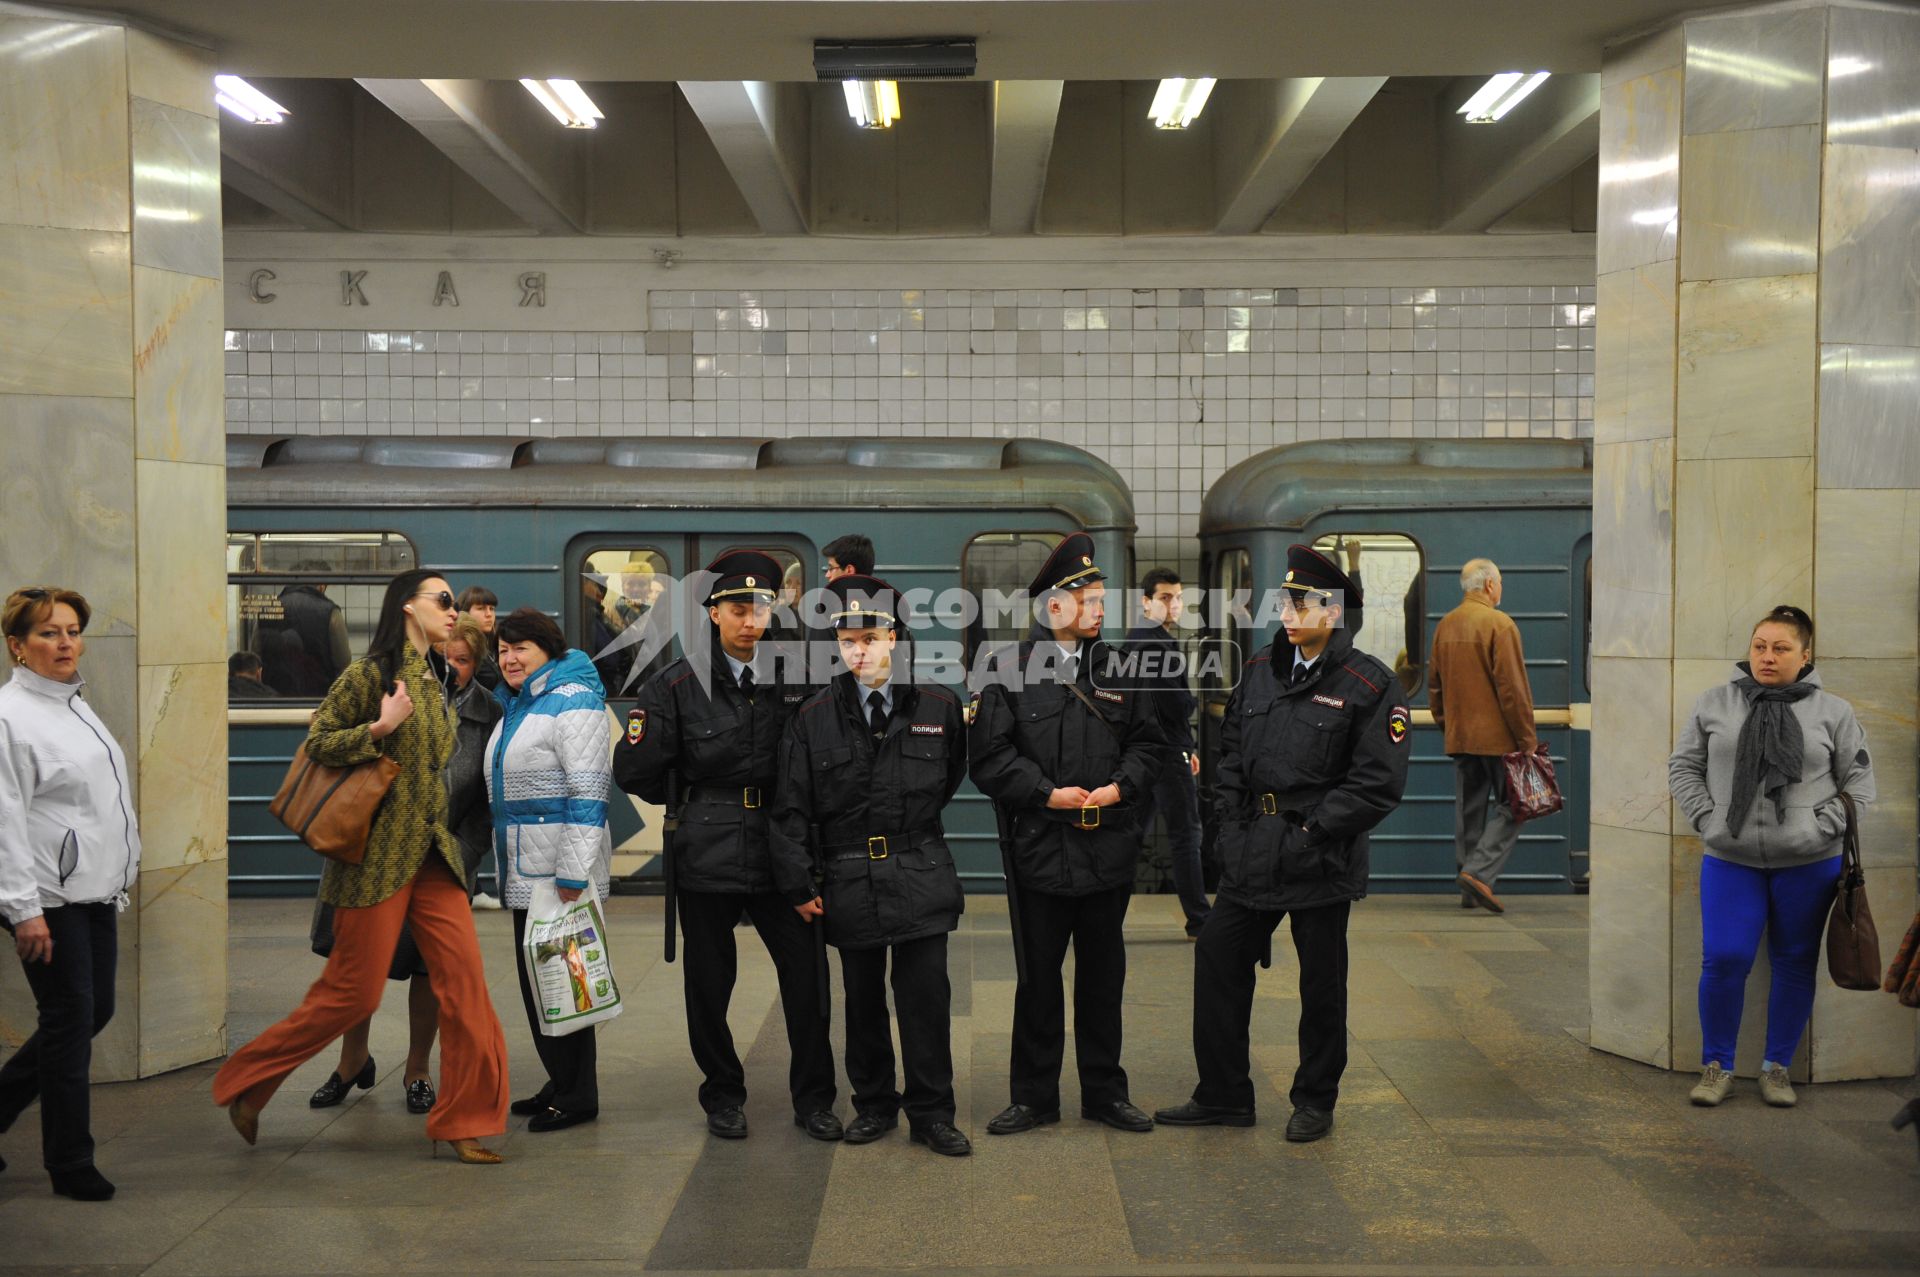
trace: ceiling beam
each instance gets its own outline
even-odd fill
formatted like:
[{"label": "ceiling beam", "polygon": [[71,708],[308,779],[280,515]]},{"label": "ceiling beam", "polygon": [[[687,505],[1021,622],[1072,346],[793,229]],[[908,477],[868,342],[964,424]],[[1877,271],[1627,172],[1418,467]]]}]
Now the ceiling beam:
[{"label": "ceiling beam", "polygon": [[1386,77],[1308,77],[1265,81],[1237,81],[1220,84],[1209,107],[1219,112],[1214,123],[1216,151],[1216,233],[1236,235],[1256,233],[1317,167],[1383,85]]},{"label": "ceiling beam", "polygon": [[989,223],[992,235],[1024,234],[1033,232],[1046,179],[1064,85],[1064,80],[1002,80],[992,84],[992,166],[990,182]]},{"label": "ceiling beam", "polygon": [[1435,230],[1447,233],[1481,232],[1506,213],[1597,154],[1599,142],[1600,76],[1588,74],[1551,77],[1503,119],[1489,124],[1468,124],[1457,113],[1458,106],[1485,81],[1479,77],[1461,80],[1439,98],[1438,160],[1440,209]]},{"label": "ceiling beam", "polygon": [[586,218],[580,154],[556,135],[566,132],[515,82],[475,80],[359,79],[360,86],[429,141],[506,208],[537,231],[549,234],[576,234],[585,229]]},{"label": "ceiling beam", "polygon": [[287,174],[277,171],[262,159],[230,144],[227,137],[236,131],[231,127],[222,127],[222,182],[272,211],[294,222],[303,229],[319,231],[353,229],[354,223],[347,206],[316,192],[300,189],[301,184]]},{"label": "ceiling beam", "polygon": [[770,235],[803,235],[807,233],[809,158],[805,124],[804,85],[784,86],[769,81],[679,81],[679,89],[701,122],[763,233]]}]

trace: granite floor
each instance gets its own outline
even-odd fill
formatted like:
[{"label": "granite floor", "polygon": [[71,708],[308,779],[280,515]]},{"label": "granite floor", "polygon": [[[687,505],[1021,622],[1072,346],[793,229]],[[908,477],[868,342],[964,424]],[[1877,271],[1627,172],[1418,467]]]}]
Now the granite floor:
[{"label": "granite floor", "polygon": [[[304,1104],[332,1062],[324,1057],[299,1071],[265,1115],[258,1147],[243,1146],[207,1097],[211,1065],[94,1091],[99,1165],[121,1188],[112,1205],[78,1205],[47,1193],[32,1114],[0,1140],[0,1274],[517,1273],[564,1264],[570,1272],[1017,1271],[1041,1273],[1920,1272],[1920,1166],[1913,1134],[1892,1132],[1886,1119],[1920,1088],[1914,1080],[1805,1087],[1797,1111],[1765,1109],[1748,1083],[1721,1110],[1694,1110],[1684,1100],[1691,1080],[1597,1053],[1584,1046],[1587,916],[1582,898],[1521,897],[1506,918],[1459,910],[1453,897],[1376,897],[1355,911],[1352,942],[1352,1056],[1333,1137],[1304,1147],[1282,1140],[1297,1004],[1289,945],[1261,981],[1253,1028],[1262,1122],[1256,1128],[1122,1134],[1072,1117],[1030,1135],[989,1139],[983,1123],[1003,1105],[1014,970],[1001,901],[977,898],[953,944],[954,1030],[961,1122],[977,1139],[972,1159],[937,1159],[898,1133],[864,1148],[816,1144],[787,1122],[784,1039],[769,963],[747,931],[732,1019],[749,1067],[751,1139],[727,1144],[705,1135],[681,1022],[679,973],[660,962],[660,901],[622,896],[613,902],[615,950],[631,1004],[600,1040],[603,1107],[598,1124],[540,1136],[512,1118],[501,1167],[471,1168],[429,1159],[420,1121],[403,1110],[404,1001],[392,997],[374,1024],[378,1085],[323,1113]],[[1126,1060],[1135,1099],[1148,1108],[1184,1099],[1193,1079],[1188,1037],[1191,955],[1170,896],[1137,899],[1130,922]],[[230,1037],[242,1042],[291,1007],[320,965],[306,950],[307,905],[290,901],[234,901]],[[477,913],[497,1005],[505,1010],[517,1095],[537,1086],[538,1066],[519,1011],[506,914]]]}]

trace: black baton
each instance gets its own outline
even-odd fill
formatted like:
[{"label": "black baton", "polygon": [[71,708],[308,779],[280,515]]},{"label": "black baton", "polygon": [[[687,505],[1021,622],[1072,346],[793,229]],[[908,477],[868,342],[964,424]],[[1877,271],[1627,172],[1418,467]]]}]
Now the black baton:
[{"label": "black baton", "polygon": [[682,799],[678,771],[668,772],[661,856],[665,897],[664,912],[664,961],[669,964],[675,963],[677,938],[677,898],[673,843],[681,819]]}]

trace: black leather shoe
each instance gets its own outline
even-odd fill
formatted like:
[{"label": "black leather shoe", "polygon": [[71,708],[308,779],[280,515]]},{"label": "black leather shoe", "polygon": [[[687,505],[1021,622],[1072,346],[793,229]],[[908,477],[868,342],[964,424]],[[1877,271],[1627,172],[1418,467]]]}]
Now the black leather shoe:
[{"label": "black leather shoe", "polygon": [[309,1102],[311,1108],[318,1109],[336,1106],[343,1102],[353,1088],[370,1089],[375,1082],[375,1061],[370,1055],[364,1066],[353,1079],[341,1080],[337,1072],[330,1074],[325,1082],[311,1094]]},{"label": "black leather shoe", "polygon": [[730,1107],[708,1113],[706,1118],[707,1126],[711,1134],[724,1139],[743,1139],[748,1137],[748,1123],[743,1110],[738,1107]]},{"label": "black leather shoe", "polygon": [[913,1129],[910,1134],[911,1142],[929,1147],[934,1152],[943,1156],[956,1157],[971,1155],[972,1146],[968,1137],[951,1124],[943,1122],[934,1122],[923,1128]]},{"label": "black leather shoe", "polygon": [[53,1192],[77,1201],[106,1201],[114,1196],[115,1186],[91,1165],[68,1170],[50,1172]]},{"label": "black leather shoe", "polygon": [[430,1080],[423,1078],[406,1084],[406,1108],[411,1114],[421,1115],[430,1112],[436,1102],[437,1094]]},{"label": "black leather shoe", "polygon": [[851,1145],[859,1145],[874,1142],[898,1126],[897,1114],[874,1112],[858,1113],[846,1127],[844,1133],[844,1142]]},{"label": "black leather shoe", "polygon": [[565,1111],[550,1107],[543,1113],[532,1118],[528,1123],[527,1130],[534,1133],[557,1131],[581,1124],[594,1121],[597,1117],[597,1110]]},{"label": "black leather shoe", "polygon": [[1302,1106],[1295,1109],[1286,1127],[1285,1138],[1290,1142],[1313,1142],[1329,1134],[1333,1126],[1333,1113]]},{"label": "black leather shoe", "polygon": [[552,1091],[544,1086],[537,1094],[529,1098],[512,1101],[509,1112],[517,1116],[532,1116],[544,1113],[551,1105]]},{"label": "black leather shoe", "polygon": [[1150,1133],[1154,1126],[1154,1121],[1149,1115],[1127,1100],[1118,1100],[1106,1104],[1091,1106],[1083,1105],[1082,1112],[1083,1119],[1101,1122],[1115,1129],[1132,1133]]},{"label": "black leather shoe", "polygon": [[835,1114],[829,1110],[819,1110],[809,1114],[795,1114],[794,1124],[802,1129],[812,1138],[826,1142],[841,1141],[845,1133],[841,1122]]},{"label": "black leather shoe", "polygon": [[1254,1109],[1209,1106],[1191,1100],[1183,1104],[1157,1110],[1153,1116],[1155,1122],[1164,1125],[1195,1127],[1216,1125],[1238,1127],[1253,1127],[1256,1121]]},{"label": "black leather shoe", "polygon": [[987,1129],[989,1134],[1000,1135],[1026,1132],[1044,1125],[1056,1123],[1061,1119],[1059,1109],[1042,1112],[1025,1105],[1016,1103],[1010,1105],[988,1122]]},{"label": "black leather shoe", "polygon": [[1467,910],[1471,910],[1478,907],[1477,902],[1472,893],[1463,890],[1461,897],[1460,908]]}]

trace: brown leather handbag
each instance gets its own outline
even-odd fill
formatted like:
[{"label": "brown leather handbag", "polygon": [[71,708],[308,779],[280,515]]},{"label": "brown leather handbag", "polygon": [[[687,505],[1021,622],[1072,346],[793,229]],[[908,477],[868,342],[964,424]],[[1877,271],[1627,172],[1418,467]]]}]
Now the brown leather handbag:
[{"label": "brown leather handbag", "polygon": [[1878,937],[1867,899],[1860,855],[1857,807],[1851,795],[1842,790],[1839,795],[1847,814],[1843,839],[1843,866],[1825,937],[1829,971],[1837,986],[1849,990],[1876,991],[1881,987],[1881,964]]},{"label": "brown leather handbag", "polygon": [[353,866],[363,862],[374,816],[402,768],[396,760],[385,756],[347,768],[328,767],[309,758],[304,741],[298,749],[283,781],[268,810],[318,854]]}]

